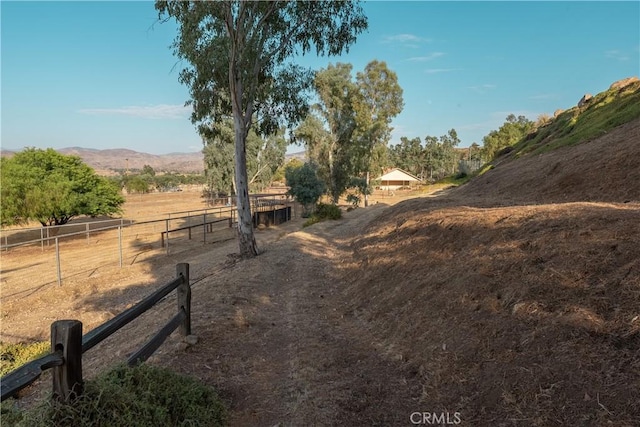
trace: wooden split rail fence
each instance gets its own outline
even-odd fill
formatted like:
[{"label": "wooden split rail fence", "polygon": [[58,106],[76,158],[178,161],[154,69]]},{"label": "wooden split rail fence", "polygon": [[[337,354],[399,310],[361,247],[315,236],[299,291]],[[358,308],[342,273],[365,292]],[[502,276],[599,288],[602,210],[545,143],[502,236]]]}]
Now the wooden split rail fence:
[{"label": "wooden split rail fence", "polygon": [[173,331],[179,327],[181,335],[186,336],[191,334],[191,291],[189,283],[189,263],[177,264],[177,273],[176,278],[130,308],[82,336],[82,323],[77,320],[62,320],[54,322],[51,326],[51,353],[28,363],[8,374],[0,379],[1,397],[2,401],[17,394],[17,392],[34,382],[44,370],[51,369],[53,380],[53,398],[67,402],[83,393],[82,366],[82,355],[151,308],[176,288],[178,313],[145,344],[128,358],[129,367],[144,361],[153,354]]}]

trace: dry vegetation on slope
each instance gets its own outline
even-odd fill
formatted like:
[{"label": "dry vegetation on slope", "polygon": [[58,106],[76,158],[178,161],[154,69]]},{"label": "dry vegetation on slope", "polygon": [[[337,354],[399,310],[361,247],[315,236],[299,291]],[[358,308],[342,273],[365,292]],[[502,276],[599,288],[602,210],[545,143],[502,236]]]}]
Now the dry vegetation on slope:
[{"label": "dry vegetation on slope", "polygon": [[[230,408],[230,425],[409,425],[414,412],[458,414],[462,426],[640,426],[640,122],[636,118],[596,139],[543,154],[502,159],[495,169],[439,197],[411,199],[392,206],[376,205],[346,213],[343,220],[317,224],[300,231],[301,219],[258,233],[259,244],[267,251],[255,259],[240,261],[224,256],[237,250],[235,242],[197,247],[169,258],[161,255],[142,264],[149,280],[172,277],[175,262],[191,262],[193,298],[193,330],[200,338],[199,344],[185,349],[175,336],[159,350],[153,361],[216,386]],[[131,325],[87,355],[85,366],[89,376],[141,345],[174,306],[174,300],[167,300],[148,316]],[[69,301],[76,313],[136,300],[143,290],[141,275],[127,278],[105,271],[102,279],[122,286],[89,295],[82,289]],[[61,315],[55,307],[39,313],[45,325]],[[4,318],[2,328],[11,329],[12,318]],[[50,381],[40,382],[40,387],[50,387]]]},{"label": "dry vegetation on slope", "polygon": [[529,155],[514,161],[508,160],[442,198],[410,200],[391,207],[368,225],[364,235],[353,242],[354,262],[347,271],[351,311],[393,351],[401,353],[423,384],[420,407],[459,411],[467,425],[593,425],[640,426],[640,122],[639,118],[612,130],[599,139],[539,155]]}]

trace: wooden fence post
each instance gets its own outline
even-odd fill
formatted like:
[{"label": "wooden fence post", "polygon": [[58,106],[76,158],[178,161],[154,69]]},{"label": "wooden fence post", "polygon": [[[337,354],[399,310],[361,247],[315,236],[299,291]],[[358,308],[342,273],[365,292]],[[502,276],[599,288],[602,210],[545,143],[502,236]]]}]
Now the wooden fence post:
[{"label": "wooden fence post", "polygon": [[61,350],[64,362],[62,366],[56,366],[52,368],[53,387],[53,397],[59,401],[68,402],[81,395],[83,391],[82,366],[82,322],[75,320],[60,320],[51,324],[51,351]]},{"label": "wooden fence post", "polygon": [[62,284],[61,268],[60,263],[59,241],[59,237],[55,237],[55,251],[56,261],[57,281],[58,285],[61,286]]},{"label": "wooden fence post", "polygon": [[207,228],[206,221],[206,213],[204,213],[203,216],[203,243],[206,244],[206,237],[207,231],[206,226]]},{"label": "wooden fence post", "polygon": [[185,318],[180,327],[180,331],[183,336],[191,335],[191,292],[189,274],[189,263],[179,263],[177,266],[177,277],[183,276],[184,280],[177,288],[178,310],[184,310],[186,315]]}]

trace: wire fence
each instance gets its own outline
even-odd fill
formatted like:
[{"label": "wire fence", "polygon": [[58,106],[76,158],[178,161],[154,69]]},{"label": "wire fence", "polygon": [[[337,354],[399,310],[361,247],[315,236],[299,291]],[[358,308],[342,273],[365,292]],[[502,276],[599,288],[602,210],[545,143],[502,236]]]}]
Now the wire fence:
[{"label": "wire fence", "polygon": [[[2,295],[6,296],[43,285],[54,284],[62,285],[65,280],[88,277],[99,273],[98,268],[108,266],[125,267],[155,257],[182,252],[206,244],[229,240],[235,237],[236,207],[230,204],[208,209],[168,213],[164,219],[136,222],[125,219],[98,221],[61,226],[32,229],[0,230],[1,270]],[[281,194],[252,198],[252,213],[294,205]]]}]

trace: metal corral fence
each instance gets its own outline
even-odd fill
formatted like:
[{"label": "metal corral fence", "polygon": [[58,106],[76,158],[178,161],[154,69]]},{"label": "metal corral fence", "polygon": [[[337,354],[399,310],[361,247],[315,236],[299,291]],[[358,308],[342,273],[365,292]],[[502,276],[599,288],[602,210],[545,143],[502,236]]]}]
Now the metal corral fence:
[{"label": "metal corral fence", "polygon": [[[0,230],[2,256],[1,273],[2,295],[10,295],[19,291],[53,283],[62,284],[63,280],[99,275],[98,268],[106,266],[126,266],[154,257],[182,252],[199,245],[224,241],[235,238],[236,207],[230,204],[201,210],[167,213],[165,219],[135,222],[124,219],[91,222],[52,227],[32,229]],[[292,217],[296,216],[294,203],[283,194],[252,196],[252,213],[280,209],[284,207],[293,208]]]}]

